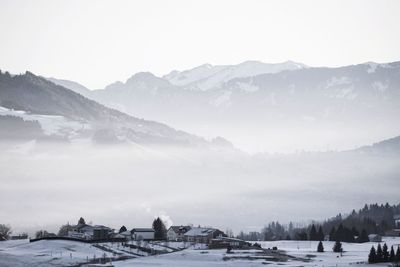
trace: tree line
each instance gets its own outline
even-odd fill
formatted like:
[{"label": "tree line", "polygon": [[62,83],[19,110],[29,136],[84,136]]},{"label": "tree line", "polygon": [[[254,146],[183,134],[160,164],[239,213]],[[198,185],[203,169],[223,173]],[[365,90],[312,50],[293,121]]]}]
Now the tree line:
[{"label": "tree line", "polygon": [[292,222],[287,225],[283,225],[277,221],[269,223],[259,232],[253,232],[247,233],[241,232],[236,236],[242,239],[251,241],[260,240],[270,241],[279,240],[310,240],[321,241],[326,239],[330,241],[352,242],[363,243],[369,241],[368,234],[377,234],[384,235],[385,232],[395,227],[395,222],[393,218],[395,214],[400,214],[400,204],[394,205],[390,205],[387,203],[382,205],[374,204],[366,205],[357,211],[353,210],[347,215],[339,214],[333,217],[319,223],[315,222],[306,226],[296,225]]}]

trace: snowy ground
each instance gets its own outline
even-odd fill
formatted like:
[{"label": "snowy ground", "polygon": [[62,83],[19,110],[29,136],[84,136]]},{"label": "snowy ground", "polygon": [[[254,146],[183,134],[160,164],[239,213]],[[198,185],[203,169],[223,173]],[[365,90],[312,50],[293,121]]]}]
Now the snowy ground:
[{"label": "snowy ground", "polygon": [[[184,250],[173,252],[172,248],[179,249],[184,247],[183,243],[174,242],[154,243],[141,243],[142,246],[158,250],[165,249],[170,253],[153,256],[134,249],[127,248],[115,243],[105,243],[99,244],[100,248],[94,245],[71,241],[47,240],[30,243],[26,240],[12,241],[0,242],[0,267],[45,266],[76,266],[80,263],[84,263],[94,257],[98,259],[104,256],[116,259],[120,257],[136,257],[126,260],[112,262],[117,267],[142,266],[163,266],[167,267],[192,266],[197,267],[212,266],[264,266],[262,265],[295,267],[302,266],[361,266],[367,266],[366,260],[370,249],[373,244],[376,248],[377,243],[352,244],[343,243],[344,252],[341,257],[338,253],[332,253],[333,242],[323,242],[326,253],[316,253],[317,242],[311,241],[285,241],[261,242],[262,248],[267,249],[277,245],[279,252],[256,250],[234,250],[233,253],[227,254],[225,249],[211,250],[204,249],[204,246],[190,246]],[[400,238],[387,238],[382,241],[387,243],[389,247],[400,245]],[[373,266],[386,266],[389,264],[377,264]]]},{"label": "snowy ground", "polygon": [[[369,250],[373,244],[376,248],[377,243],[353,244],[343,243],[343,248],[345,251],[341,256],[337,253],[332,252],[333,242],[324,242],[325,252],[320,254],[316,252],[318,242],[311,241],[276,241],[272,242],[261,242],[262,248],[271,248],[275,246],[284,251],[288,256],[288,260],[279,262],[266,260],[264,256],[259,259],[248,259],[245,257],[256,258],[258,254],[257,251],[236,251],[232,254],[226,254],[226,250],[201,250],[189,249],[179,252],[157,256],[143,258],[114,263],[117,267],[140,266],[163,266],[167,267],[182,266],[212,266],[263,266],[268,263],[271,266],[287,266],[291,267],[304,266],[322,266],[326,267],[331,266],[368,266],[366,261],[368,256]],[[384,238],[383,242],[386,242],[388,246],[396,246],[400,245],[400,238]],[[226,257],[237,257],[237,259],[226,260]],[[373,266],[388,266],[388,264],[376,264]]]},{"label": "snowy ground", "polygon": [[78,242],[58,240],[46,241],[46,240],[30,243],[29,240],[17,240],[11,241],[0,242],[0,267],[39,266],[37,267],[46,266],[72,266],[93,259],[93,257],[99,258],[104,256],[104,254],[108,257],[112,256],[112,253],[108,253],[89,244]]}]

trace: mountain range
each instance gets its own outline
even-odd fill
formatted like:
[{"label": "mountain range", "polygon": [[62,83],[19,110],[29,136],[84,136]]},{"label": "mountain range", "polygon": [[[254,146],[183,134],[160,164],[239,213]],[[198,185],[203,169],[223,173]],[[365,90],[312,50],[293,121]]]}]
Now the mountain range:
[{"label": "mountain range", "polygon": [[[131,116],[98,103],[62,86],[29,72],[19,75],[11,75],[7,72],[0,72],[0,123],[6,131],[2,131],[1,138],[13,139],[13,135],[16,139],[36,139],[41,138],[47,140],[68,141],[85,139],[100,143],[124,143],[128,142],[139,144],[151,145],[155,144],[211,147],[221,145],[229,145],[229,143],[221,138],[217,138],[214,142],[208,142],[204,139],[185,132],[176,130],[164,124]],[[77,84],[65,81],[69,86]]]},{"label": "mountain range", "polygon": [[[148,72],[136,73],[124,82],[115,82],[100,90],[90,90],[74,82],[54,79],[50,79],[55,83],[62,85],[102,104],[132,115],[159,121],[206,137],[221,135],[243,148],[249,147],[263,150],[274,149],[278,150],[284,146],[299,149],[309,148],[320,149],[327,143],[338,149],[345,149],[394,136],[400,132],[398,121],[400,113],[400,62],[380,64],[371,62],[334,68],[320,67],[310,67],[304,64],[291,61],[274,64],[269,64],[256,61],[247,61],[237,65],[214,65],[206,64],[185,71],[174,71],[161,77],[156,76]],[[327,138],[317,139],[317,135]],[[347,140],[344,135],[353,138]]]}]

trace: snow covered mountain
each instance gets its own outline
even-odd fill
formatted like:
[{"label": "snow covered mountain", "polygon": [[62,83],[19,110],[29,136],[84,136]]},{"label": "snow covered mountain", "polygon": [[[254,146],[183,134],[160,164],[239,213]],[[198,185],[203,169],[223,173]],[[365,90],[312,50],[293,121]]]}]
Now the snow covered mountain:
[{"label": "snow covered mountain", "polygon": [[125,82],[116,82],[101,90],[90,91],[88,97],[108,106],[130,114],[155,120],[207,137],[224,136],[243,149],[279,151],[298,150],[327,150],[327,146],[337,149],[350,149],[362,144],[371,143],[396,135],[400,132],[398,121],[400,114],[400,62],[381,64],[369,62],[362,64],[334,68],[318,67],[308,67],[303,64],[291,62],[272,64],[250,61],[234,66],[214,66],[207,64],[190,70],[179,72],[174,71],[162,77],[157,77],[150,73],[139,73],[134,75]]},{"label": "snow covered mountain", "polygon": [[272,64],[255,61],[246,61],[237,65],[219,65],[213,66],[209,64],[205,64],[190,70],[186,70],[181,72],[177,71],[173,71],[162,78],[168,80],[171,84],[184,87],[193,90],[208,90],[220,87],[223,83],[236,78],[250,77],[262,74],[271,73],[277,73],[286,70],[294,70],[306,68],[308,67],[303,64],[290,61]]}]

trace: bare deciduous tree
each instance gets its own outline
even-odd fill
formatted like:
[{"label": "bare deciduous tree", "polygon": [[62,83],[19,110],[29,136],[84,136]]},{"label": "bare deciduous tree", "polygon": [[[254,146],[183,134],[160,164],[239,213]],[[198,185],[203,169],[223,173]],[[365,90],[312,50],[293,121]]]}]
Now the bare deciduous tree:
[{"label": "bare deciduous tree", "polygon": [[0,241],[3,241],[8,239],[11,233],[12,233],[11,228],[10,226],[4,224],[0,224]]}]

